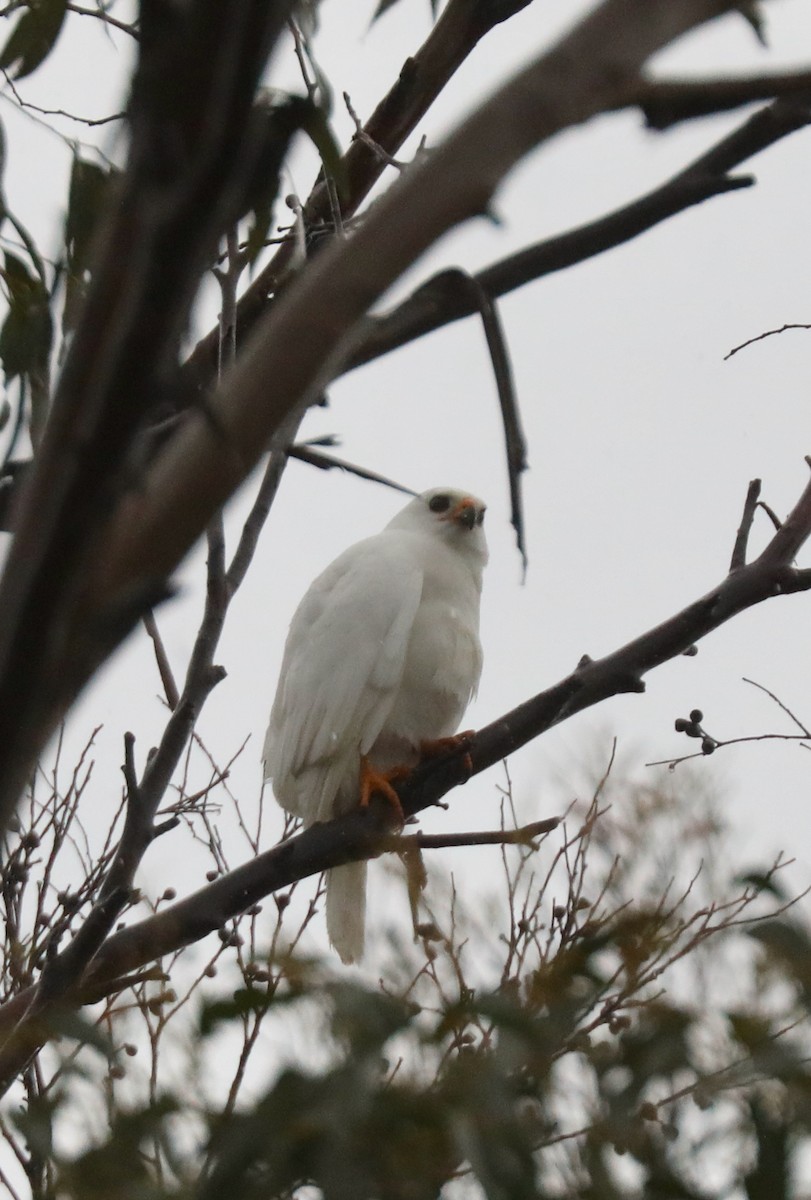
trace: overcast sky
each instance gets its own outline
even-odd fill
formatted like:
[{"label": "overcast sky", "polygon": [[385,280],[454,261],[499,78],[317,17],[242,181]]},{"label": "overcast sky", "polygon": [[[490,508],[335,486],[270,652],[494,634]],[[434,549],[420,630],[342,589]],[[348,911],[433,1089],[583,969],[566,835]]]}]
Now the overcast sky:
[{"label": "overcast sky", "polygon": [[[782,515],[799,496],[808,475],[811,333],[797,331],[767,340],[725,362],[729,348],[770,327],[811,320],[808,296],[811,132],[796,133],[753,161],[758,186],[709,201],[598,259],[531,285],[500,302],[529,444],[530,471],[524,479],[530,571],[524,584],[512,533],[497,397],[480,327],[470,318],[347,376],[330,389],[330,406],[307,417],[305,435],[338,434],[343,455],[419,489],[444,483],[464,487],[486,499],[491,561],[485,580],[482,633],[485,666],[480,692],[465,724],[481,725],[569,672],[584,653],[599,657],[659,622],[719,582],[726,571],[748,481],[762,476],[765,499]],[[656,778],[644,762],[685,753],[693,745],[673,732],[673,719],[701,706],[707,728],[717,739],[792,729],[783,715],[741,677],[757,680],[811,722],[808,636],[811,596],[778,599],[740,617],[703,642],[697,658],[677,660],[649,676],[647,695],[617,698],[573,720],[515,756],[509,765],[524,818],[547,816],[583,790],[582,760],[607,755],[614,735],[640,778]],[[219,657],[229,672],[207,705],[200,730],[223,761],[250,735],[231,787],[247,804],[259,792],[259,754],[288,621],[308,583],[340,550],[388,522],[403,499],[378,487],[292,463],[251,573],[234,607]],[[738,113],[660,134],[646,133],[637,114],[606,117],[561,137],[525,162],[496,197],[500,226],[478,221],[448,236],[397,291],[447,264],[474,270],[528,243],[601,214],[663,181],[744,118]],[[743,855],[758,864],[783,847],[798,859],[790,880],[798,889],[811,881],[810,757],[800,746],[768,742],[726,750],[700,766],[718,782]],[[345,144],[353,129],[339,99],[345,89],[365,117],[429,30],[427,2],[403,0],[367,33],[371,4],[348,6],[325,0],[317,52],[335,93],[335,127]],[[69,723],[72,746],[103,721],[93,793],[102,813],[119,793],[122,731],[133,728],[141,756],[162,728],[159,682],[146,638],[138,632],[90,690]],[[741,17],[730,17],[690,37],[655,63],[661,73],[712,73],[808,64],[811,14],[804,0],[765,4],[770,51],[766,55]],[[56,58],[19,87],[26,100],[94,117],[119,107],[129,54],[126,43],[74,18]],[[486,38],[420,129],[430,145],[551,37],[556,19],[552,6],[536,3]],[[4,104],[9,141],[5,188],[10,203],[48,247],[63,203],[69,162],[63,145]],[[193,640],[201,597],[199,556],[182,571],[182,595],[158,614],[172,662],[180,675]],[[492,827],[504,773],[496,768],[453,795],[450,812],[425,814],[426,828]],[[168,838],[146,858],[143,877],[162,889],[178,860]],[[60,128],[116,152],[115,135],[62,122]],[[286,187],[306,195],[315,167],[305,152]],[[299,87],[287,46],[269,82]],[[253,489],[250,485],[228,510],[232,539]],[[201,306],[201,331],[217,314],[210,297]],[[463,876],[468,860],[462,851],[447,860]],[[759,518],[752,545],[761,545],[769,530]],[[192,859],[186,886],[203,882]]]}]

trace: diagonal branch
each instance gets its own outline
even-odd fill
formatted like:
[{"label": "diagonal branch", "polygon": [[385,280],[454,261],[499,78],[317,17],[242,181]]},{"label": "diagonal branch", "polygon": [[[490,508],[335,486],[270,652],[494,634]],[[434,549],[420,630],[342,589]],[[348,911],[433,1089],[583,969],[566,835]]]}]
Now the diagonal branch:
[{"label": "diagonal branch", "polygon": [[166,594],[159,578],[144,580],[103,614],[90,614],[80,601],[90,564],[99,551],[99,537],[123,490],[134,482],[130,454],[134,441],[169,390],[195,289],[253,169],[257,129],[251,119],[253,99],[266,59],[286,17],[289,0],[225,0],[210,6],[197,0],[184,6],[145,6],[131,104],[131,144],[127,169],[109,215],[94,276],[78,328],[67,355],[42,444],[15,517],[16,530],[0,587],[0,746],[17,745],[12,754],[0,750],[0,827],[4,827],[37,753],[53,727],[55,712],[70,703],[88,675],[78,643],[93,644],[103,658],[151,603]]},{"label": "diagonal branch", "polygon": [[639,92],[639,104],[648,125],[657,130],[667,129],[676,123],[725,111],[758,101],[774,98],[797,99],[806,105],[811,98],[811,70],[767,73],[762,75],[703,80],[652,80],[644,82]]},{"label": "diagonal branch", "polygon": [[[487,33],[532,3],[526,0],[449,0],[422,46],[404,62],[397,81],[380,103],[341,159],[335,173],[343,182],[340,212],[343,220],[356,213],[395,155],[457,71]],[[239,335],[241,342],[267,312],[293,265],[295,250],[292,243],[283,244],[268,265],[259,273],[240,298],[237,315]],[[217,329],[212,329],[198,344],[186,364],[186,376],[200,389],[207,389],[213,377],[217,352]],[[303,207],[302,216],[306,228],[332,223],[332,204],[328,188],[322,174]]]},{"label": "diagonal branch", "polygon": [[522,427],[506,336],[495,301],[476,277],[458,268],[443,273],[444,284],[449,290],[465,294],[480,316],[493,369],[499,401],[504,432],[511,504],[511,519],[525,575],[528,564],[521,487],[521,475],[527,468],[527,446]]},{"label": "diagonal branch", "polygon": [[[193,414],[156,460],[140,492],[127,498],[112,523],[109,537],[87,592],[88,603],[116,608],[122,597],[171,572],[202,531],[210,517],[255,465],[269,436],[293,408],[316,396],[349,356],[353,328],[375,300],[435,240],[453,226],[486,210],[498,183],[529,150],[562,130],[631,99],[640,68],[653,52],[696,25],[729,8],[722,0],[653,0],[641,7],[622,0],[606,0],[567,37],[514,79],[469,118],[428,161],[406,173],[374,207],[350,240],[337,240],[315,257],[279,298],[267,322],[254,335],[209,406],[213,420]],[[274,380],[274,392],[268,397],[266,380]]]},{"label": "diagonal branch", "polygon": [[[675,657],[740,612],[776,595],[811,590],[811,570],[791,566],[795,550],[811,536],[811,481],[788,518],[758,558],[731,571],[714,589],[664,622],[600,660],[584,658],[573,673],[472,735],[461,750],[423,764],[396,787],[405,813],[410,816],[434,804],[457,785],[495,763],[567,718],[618,693],[644,691],[644,674]],[[93,1002],[125,985],[121,982],[145,965],[202,939],[271,893],[331,867],[378,855],[398,845],[391,835],[392,808],[382,801],[313,827],[259,855],[186,898],[107,938],[83,976],[60,1000],[69,1007]],[[33,1052],[52,1035],[40,1016],[29,1020],[25,1016],[37,992],[30,987],[0,1008],[0,1087],[9,1083]],[[551,828],[557,819],[551,818],[542,827]]]},{"label": "diagonal branch", "polygon": [[[808,102],[779,100],[753,115],[729,135],[659,187],[616,211],[558,236],[536,243],[481,270],[475,277],[490,297],[499,297],[547,275],[561,271],[633,239],[671,217],[717,195],[751,186],[752,177],[728,175],[733,169],[776,142],[811,123],[811,106]],[[444,271],[426,281],[389,313],[365,319],[357,346],[348,360],[347,369],[365,364],[454,321],[473,315],[477,311],[472,299],[446,287]]]}]

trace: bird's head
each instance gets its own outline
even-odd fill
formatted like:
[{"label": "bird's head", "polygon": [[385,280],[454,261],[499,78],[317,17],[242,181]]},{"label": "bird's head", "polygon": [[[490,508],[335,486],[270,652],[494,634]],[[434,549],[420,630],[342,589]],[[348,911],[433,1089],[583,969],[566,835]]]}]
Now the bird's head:
[{"label": "bird's head", "polygon": [[430,533],[460,551],[471,554],[486,563],[487,557],[487,547],[483,527],[486,505],[470,493],[458,489],[438,487],[429,490],[416,497],[389,523],[393,527],[420,529]]}]

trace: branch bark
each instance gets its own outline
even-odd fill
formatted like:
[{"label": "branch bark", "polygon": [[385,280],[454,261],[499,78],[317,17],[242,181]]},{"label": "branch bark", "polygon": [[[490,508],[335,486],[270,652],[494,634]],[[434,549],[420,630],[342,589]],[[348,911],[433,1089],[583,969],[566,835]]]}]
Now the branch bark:
[{"label": "branch bark", "polygon": [[[750,186],[754,180],[748,176],[731,176],[729,172],[776,142],[811,123],[811,102],[779,100],[758,112],[660,187],[606,216],[555,237],[538,242],[485,268],[474,277],[490,297],[497,298],[547,275],[561,271],[633,239],[676,214],[713,197]],[[387,314],[366,318],[345,369],[349,370],[378,358],[452,322],[473,315],[477,311],[471,297],[462,295],[457,289],[446,286],[445,271],[426,281]]]},{"label": "branch bark", "polygon": [[42,444],[19,505],[15,533],[0,588],[0,744],[18,746],[13,753],[0,752],[0,829],[5,827],[18,795],[59,711],[68,707],[87,677],[88,648],[97,662],[108,654],[152,601],[165,595],[165,583],[154,578],[117,597],[105,610],[90,611],[80,600],[92,562],[100,552],[100,535],[123,490],[134,483],[129,455],[135,439],[170,387],[193,295],[251,173],[255,151],[251,106],[268,54],[286,18],[290,0],[224,0],[215,6],[197,0],[181,7],[149,6],[144,10],[131,106],[132,139],[127,170],[109,216],[97,268],[77,332],[68,352]]},{"label": "branch bark", "polygon": [[[277,301],[269,318],[259,325],[205,415],[192,415],[156,460],[138,493],[124,499],[84,596],[90,610],[117,608],[122,596],[135,594],[165,578],[175,567],[217,509],[255,465],[268,439],[289,412],[318,394],[350,354],[353,329],[372,303],[435,239],[459,222],[485,211],[499,182],[525,153],[554,134],[601,111],[617,108],[633,98],[642,65],[656,49],[731,6],[721,0],[657,0],[643,4],[606,0],[561,43],[518,76],[466,121],[427,162],[411,170],[379,201],[350,240],[335,242],[317,255]],[[269,397],[266,380],[275,381]]]},{"label": "branch bark", "polygon": [[[390,160],[413,132],[451,78],[487,33],[533,2],[526,0],[449,0],[422,46],[404,62],[397,81],[378,105],[363,128],[363,137],[356,136],[342,158],[337,173],[342,180],[341,218],[346,220],[356,213],[384,172]],[[236,315],[240,344],[271,307],[281,284],[290,270],[295,252],[292,243],[283,245],[240,298]],[[204,391],[209,387],[217,360],[217,329],[212,329],[196,346],[184,369],[188,383]],[[328,186],[321,176],[303,207],[303,220],[307,229],[333,220]]]},{"label": "branch bark", "polygon": [[[395,786],[405,814],[411,816],[436,803],[453,788],[477,774],[572,715],[619,693],[645,691],[644,674],[682,653],[738,613],[774,596],[811,590],[811,570],[792,566],[797,551],[811,535],[811,480],[793,510],[761,554],[750,563],[737,566],[710,592],[651,630],[598,661],[585,657],[571,674],[477,732],[459,750],[428,761]],[[186,898],[113,935],[103,943],[81,979],[59,997],[59,1005],[77,1007],[113,993],[144,966],[200,940],[271,893],[334,866],[379,855],[398,845],[391,833],[392,807],[387,801],[373,802],[370,806],[313,827],[259,855]],[[47,1008],[28,1015],[38,991],[30,987],[0,1008],[0,1090],[8,1085],[34,1052],[51,1036]],[[550,818],[543,828],[552,828],[557,818]],[[50,968],[58,974],[58,960]]]},{"label": "branch bark", "polygon": [[807,104],[811,96],[811,72],[805,71],[766,73],[762,75],[705,80],[651,80],[644,83],[640,91],[639,104],[649,127],[659,130],[667,129],[680,122],[725,111],[761,100],[773,98],[798,99],[801,104]]}]

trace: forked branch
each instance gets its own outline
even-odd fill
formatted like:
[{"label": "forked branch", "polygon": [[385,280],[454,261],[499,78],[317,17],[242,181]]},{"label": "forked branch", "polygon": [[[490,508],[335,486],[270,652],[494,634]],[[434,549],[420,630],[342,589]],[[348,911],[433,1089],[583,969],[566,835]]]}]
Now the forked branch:
[{"label": "forked branch", "polygon": [[[472,774],[477,774],[572,715],[619,693],[645,690],[643,676],[657,666],[689,650],[692,645],[742,611],[772,597],[811,589],[811,570],[794,567],[793,556],[811,534],[811,480],[790,515],[758,557],[733,569],[715,588],[661,624],[600,660],[585,658],[570,675],[474,734],[461,750],[425,763],[396,787],[405,813],[411,816],[435,803]],[[60,999],[61,1005],[74,1006],[94,1002],[146,965],[202,939],[268,895],[336,865],[371,857],[393,848],[390,803],[373,804],[326,823],[320,823],[266,851],[184,899],[106,939],[82,977]],[[37,992],[32,988],[22,992],[0,1009],[0,1079],[8,1082],[51,1033],[40,1011],[31,1021],[25,1018]],[[555,817],[534,827],[538,832],[554,827]]]}]

